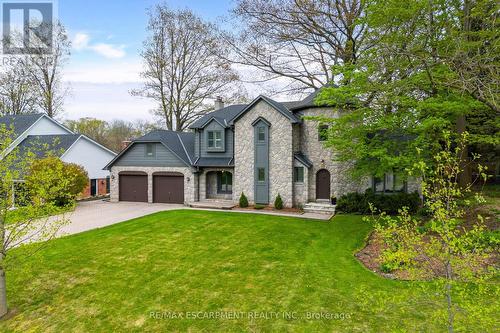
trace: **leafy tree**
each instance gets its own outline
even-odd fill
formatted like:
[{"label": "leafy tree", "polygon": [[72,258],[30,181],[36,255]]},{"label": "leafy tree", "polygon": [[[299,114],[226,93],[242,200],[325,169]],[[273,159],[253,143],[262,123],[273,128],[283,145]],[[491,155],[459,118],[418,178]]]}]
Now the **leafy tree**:
[{"label": "leafy tree", "polygon": [[47,157],[47,158],[35,160],[31,162],[28,175],[25,179],[26,185],[33,200],[40,201],[38,205],[53,204],[59,207],[66,206],[74,202],[88,184],[88,177],[87,173],[81,166],[71,163],[65,163],[56,157]]},{"label": "leafy tree", "polygon": [[[27,174],[35,155],[29,152],[23,152],[23,159],[19,159],[18,150],[14,149],[7,155],[0,153],[0,319],[7,314],[6,273],[9,267],[16,264],[21,257],[11,256],[11,250],[21,245],[32,242],[37,243],[29,247],[23,255],[30,255],[41,249],[45,241],[54,237],[59,229],[68,221],[62,217],[49,220],[45,217],[58,210],[43,191],[30,193],[34,200],[25,200],[22,214],[16,214],[15,208],[14,195],[17,181]],[[5,151],[12,143],[12,131],[0,125],[0,152]],[[64,182],[67,175],[62,175],[61,169],[40,171],[37,176],[42,179],[51,178]],[[63,197],[66,193],[60,193]]]},{"label": "leafy tree", "polygon": [[32,86],[22,66],[18,66],[17,63],[9,63],[8,61],[4,61],[5,70],[0,75],[0,116],[25,114],[34,112],[36,109],[36,95]]},{"label": "leafy tree", "polygon": [[215,27],[199,18],[191,10],[171,10],[165,5],[157,5],[149,13],[148,35],[141,54],[145,69],[142,73],[145,83],[143,87],[132,91],[133,95],[150,98],[157,103],[157,109],[153,112],[162,119],[167,129],[181,131],[202,114],[211,108],[206,103],[219,95],[224,96],[236,84],[237,74],[232,69],[229,62],[220,55],[228,52],[226,45],[216,38]]},{"label": "leafy tree", "polygon": [[[433,156],[440,151],[443,129],[451,130],[460,133],[467,129],[465,119],[475,119],[478,110],[483,110],[491,120],[498,116],[498,48],[499,30],[497,26],[498,4],[492,0],[462,1],[438,0],[385,1],[371,0],[366,2],[365,16],[360,21],[367,25],[365,37],[372,46],[354,64],[339,64],[332,68],[338,85],[324,88],[316,103],[332,106],[340,110],[335,116],[319,120],[330,125],[328,145],[336,150],[339,161],[354,161],[353,175],[381,174],[391,169],[402,170],[412,166],[415,160],[415,148],[422,148],[422,156],[431,161]],[[498,144],[498,136],[489,135],[488,140]],[[465,77],[470,78],[466,83],[461,83]]]},{"label": "leafy tree", "polygon": [[[478,290],[491,287],[498,292],[494,285],[487,286],[483,283],[494,277],[487,264],[494,250],[494,244],[490,244],[485,237],[485,228],[481,215],[472,221],[465,222],[464,218],[467,208],[475,202],[480,204],[485,200],[477,192],[472,198],[470,195],[473,182],[462,188],[458,181],[458,176],[462,170],[461,156],[466,145],[467,133],[456,140],[458,145],[453,147],[450,132],[444,132],[444,149],[433,157],[435,163],[431,165],[422,160],[416,163],[411,173],[422,177],[422,191],[425,198],[425,207],[430,217],[429,221],[423,225],[421,220],[411,215],[407,209],[402,209],[397,217],[391,217],[381,213],[376,220],[376,231],[381,237],[386,246],[381,258],[385,270],[402,269],[409,273],[409,277],[415,279],[435,279],[430,285],[432,294],[436,293],[436,287],[444,305],[446,322],[449,332],[453,332],[456,327],[456,315],[465,313],[471,315],[482,311],[475,305],[464,302],[464,297],[470,296],[471,289],[475,294]],[[480,175],[475,181],[485,180],[486,176],[480,167]],[[444,307],[436,304],[437,313]]]},{"label": "leafy tree", "polygon": [[103,145],[106,145],[108,126],[107,122],[93,118],[87,118],[81,118],[77,120],[69,120],[65,121],[65,125],[74,132],[86,135],[97,142]]},{"label": "leafy tree", "polygon": [[238,65],[255,69],[247,79],[260,84],[270,81],[286,83],[286,92],[295,93],[318,88],[337,79],[330,69],[334,65],[355,63],[369,45],[364,37],[366,25],[358,20],[364,15],[364,1],[358,0],[238,0],[233,11],[234,17],[231,27],[238,26],[242,29],[234,29],[223,34],[225,43],[231,48],[232,52],[228,54],[230,61]]}]

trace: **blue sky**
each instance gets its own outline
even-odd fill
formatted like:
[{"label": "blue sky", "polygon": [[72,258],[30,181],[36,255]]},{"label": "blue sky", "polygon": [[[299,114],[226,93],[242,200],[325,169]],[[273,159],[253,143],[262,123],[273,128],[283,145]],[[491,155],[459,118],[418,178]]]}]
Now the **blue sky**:
[{"label": "blue sky", "polygon": [[[72,87],[72,94],[66,99],[64,118],[94,117],[107,120],[116,119],[153,119],[149,112],[153,106],[152,102],[129,95],[129,90],[139,86],[141,63],[139,52],[146,35],[147,9],[162,1],[146,0],[58,0],[58,18],[64,24],[73,43],[72,53],[70,61],[65,70],[65,79]],[[232,1],[210,0],[165,1],[171,8],[189,8],[205,19],[214,21],[227,14],[233,5]]]}]

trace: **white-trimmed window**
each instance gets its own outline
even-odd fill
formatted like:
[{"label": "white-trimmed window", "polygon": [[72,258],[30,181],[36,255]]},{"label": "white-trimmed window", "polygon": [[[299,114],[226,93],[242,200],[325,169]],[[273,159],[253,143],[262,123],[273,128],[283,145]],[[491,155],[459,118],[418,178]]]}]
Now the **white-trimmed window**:
[{"label": "white-trimmed window", "polygon": [[208,136],[208,148],[215,149],[221,149],[222,147],[222,131],[208,131],[207,138]]}]

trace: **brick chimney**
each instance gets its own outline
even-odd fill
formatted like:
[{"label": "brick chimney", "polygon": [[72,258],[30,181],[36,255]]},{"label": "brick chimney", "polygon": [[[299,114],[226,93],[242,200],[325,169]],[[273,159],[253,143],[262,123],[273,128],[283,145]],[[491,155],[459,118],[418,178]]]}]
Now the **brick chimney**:
[{"label": "brick chimney", "polygon": [[131,143],[131,141],[122,141],[121,146],[121,150],[123,150],[128,147]]},{"label": "brick chimney", "polygon": [[215,110],[218,110],[224,108],[224,102],[221,96],[217,96],[215,100]]}]

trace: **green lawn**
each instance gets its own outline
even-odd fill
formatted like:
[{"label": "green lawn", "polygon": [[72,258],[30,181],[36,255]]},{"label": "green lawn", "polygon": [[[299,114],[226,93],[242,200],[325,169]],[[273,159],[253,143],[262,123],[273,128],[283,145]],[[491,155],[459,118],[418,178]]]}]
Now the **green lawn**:
[{"label": "green lawn", "polygon": [[[362,246],[370,228],[359,216],[336,216],[331,223],[302,219],[261,215],[180,210],[159,213],[108,227],[52,241],[46,249],[8,273],[8,297],[15,316],[0,322],[0,332],[81,332],[254,331],[261,332],[278,331],[381,332],[404,331],[438,331],[425,320],[432,310],[418,301],[419,288],[409,283],[383,279],[365,269],[352,254]],[[230,319],[202,319],[193,316],[210,316],[209,312],[220,315],[241,317]],[[328,314],[334,318],[308,319],[307,312]],[[164,317],[175,314],[184,318],[151,318],[154,311],[162,312]],[[392,300],[388,305],[380,305],[378,300],[388,298]],[[349,317],[335,320],[335,315]]]}]

